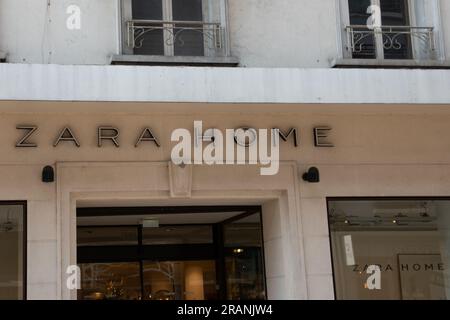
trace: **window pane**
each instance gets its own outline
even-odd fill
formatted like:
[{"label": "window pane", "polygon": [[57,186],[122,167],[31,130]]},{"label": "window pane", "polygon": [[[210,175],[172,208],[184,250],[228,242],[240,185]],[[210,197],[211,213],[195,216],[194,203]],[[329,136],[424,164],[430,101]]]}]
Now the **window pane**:
[{"label": "window pane", "polygon": [[81,274],[81,290],[78,290],[78,300],[141,300],[141,285],[140,278],[139,263],[135,263],[94,263],[80,264]]},{"label": "window pane", "polygon": [[389,26],[407,26],[409,23],[409,16],[408,11],[407,0],[382,0],[380,1],[382,20],[382,24]]},{"label": "window pane", "polygon": [[178,261],[156,262],[144,262],[143,266],[145,297],[146,300],[212,300],[217,299],[215,265],[215,261],[210,260],[204,261]]},{"label": "window pane", "polygon": [[[397,29],[397,32],[389,33],[384,36],[383,39],[385,46],[384,54],[386,59],[411,59],[411,37],[407,34],[402,34],[398,32],[408,32],[408,29]],[[382,23],[383,26],[409,26],[409,16],[407,0],[381,0],[380,3],[381,7]]]},{"label": "window pane", "polygon": [[176,21],[203,21],[202,0],[172,0],[173,18]]},{"label": "window pane", "polygon": [[80,227],[80,225],[77,229],[77,240],[78,246],[111,246],[134,245],[138,245],[138,234],[137,227],[120,227],[122,226],[117,227],[113,226],[109,227]]},{"label": "window pane", "polygon": [[262,245],[261,241],[262,237],[262,230],[259,213],[225,225],[224,228],[224,242],[225,247],[231,248],[238,247],[256,247],[260,248]]},{"label": "window pane", "polygon": [[[373,34],[361,33],[355,33],[354,39],[356,48],[355,52],[353,52],[353,58],[358,59],[372,59],[376,57],[375,48],[375,40]],[[367,21],[370,15],[367,12],[368,7],[372,4],[370,0],[349,0],[348,2],[349,6],[350,24],[354,26],[356,25],[367,26]],[[354,31],[367,31],[367,28],[355,28]]]},{"label": "window pane", "polygon": [[0,300],[14,300],[23,299],[23,249],[24,245],[23,240],[24,235],[23,232],[24,210],[23,205],[0,205]]},{"label": "window pane", "polygon": [[350,21],[351,25],[366,25],[368,19],[370,15],[367,12],[368,7],[372,4],[370,0],[348,0],[349,5],[350,17]]},{"label": "window pane", "polygon": [[[369,299],[438,300],[450,298],[449,266],[450,262],[450,201],[392,200],[356,201],[329,201],[329,214],[336,295],[337,299]],[[373,273],[370,268],[379,268],[379,275],[369,278]]]},{"label": "window pane", "polygon": [[[174,30],[175,40],[174,51],[176,56],[204,56],[204,41],[201,24],[195,25],[185,25],[179,24]],[[203,21],[203,17],[202,0],[172,0],[173,20],[178,21]],[[189,29],[183,29],[185,28],[191,28]]]},{"label": "window pane", "polygon": [[224,226],[225,263],[227,288],[227,299],[234,300],[244,300],[265,299],[264,265],[263,263],[262,240],[260,214],[257,213]]},{"label": "window pane", "polygon": [[132,0],[132,11],[134,20],[163,20],[162,7],[162,0]]},{"label": "window pane", "polygon": [[143,228],[143,245],[148,245],[180,244],[212,244],[213,240],[212,227],[208,225],[204,226],[196,225],[198,226],[191,226],[187,225],[185,226],[162,226],[158,228]]},{"label": "window pane", "polygon": [[[144,24],[148,27],[145,29],[137,29],[135,32],[136,46],[134,49],[134,54],[151,55],[164,55],[164,42],[162,24],[156,24]],[[132,14],[133,20],[163,20],[162,4],[162,0],[132,0]]]}]

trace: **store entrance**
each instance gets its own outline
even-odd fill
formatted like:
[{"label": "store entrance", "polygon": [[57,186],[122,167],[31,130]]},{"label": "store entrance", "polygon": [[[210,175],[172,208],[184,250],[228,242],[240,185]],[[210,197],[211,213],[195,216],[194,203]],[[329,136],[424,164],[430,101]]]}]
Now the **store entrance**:
[{"label": "store entrance", "polygon": [[241,300],[266,299],[261,208],[257,206],[222,207],[199,206],[195,207],[147,207],[77,208],[77,262],[81,270],[81,290],[78,290],[78,299],[83,300],[112,299],[117,300],[214,300],[218,299]]}]

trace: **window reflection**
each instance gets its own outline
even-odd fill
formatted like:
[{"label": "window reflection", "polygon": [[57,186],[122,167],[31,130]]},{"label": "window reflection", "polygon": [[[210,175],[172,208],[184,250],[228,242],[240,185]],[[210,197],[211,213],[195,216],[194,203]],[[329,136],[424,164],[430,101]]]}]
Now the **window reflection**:
[{"label": "window reflection", "polygon": [[170,225],[166,226],[163,226],[159,228],[143,228],[143,244],[148,245],[158,245],[181,244],[212,244],[213,240],[212,227],[209,225]]},{"label": "window reflection", "polygon": [[[409,12],[407,0],[381,0],[380,3],[382,19],[382,24],[386,26],[409,26]],[[411,59],[412,54],[411,49],[411,36],[407,34],[395,34],[394,48],[385,48],[384,53],[384,59]],[[382,41],[389,41],[386,36]],[[392,38],[392,34],[389,36]]]},{"label": "window reflection", "polygon": [[263,263],[261,218],[259,213],[257,213],[225,225],[224,230],[225,256],[225,261],[227,277],[227,299],[234,300],[244,300],[265,299],[265,289]]},{"label": "window reflection", "polygon": [[[77,259],[81,269],[82,288],[78,293],[78,298],[92,300],[102,299],[121,300],[205,300],[226,299],[241,300],[266,299],[261,222],[261,213],[232,212],[227,214],[222,213],[215,219],[207,218],[216,222],[203,224],[201,215],[172,214],[168,216],[145,216],[158,221],[151,228],[143,225],[90,226],[85,223],[110,223],[114,219],[92,217],[79,219]],[[114,216],[115,221],[121,222],[143,220],[131,215],[126,216]],[[192,224],[181,223],[186,220],[196,222]],[[163,219],[167,224],[159,223],[159,219]],[[174,221],[181,221],[180,224],[173,224]]]},{"label": "window reflection", "polygon": [[144,262],[143,268],[144,278],[145,299],[154,300],[212,300],[217,299],[216,282],[215,261],[211,260],[205,261],[179,261],[157,262]]},{"label": "window reflection", "polygon": [[141,291],[139,267],[139,263],[134,263],[88,263],[80,264],[81,272],[82,276],[81,281],[81,290],[78,291],[78,299],[85,300],[141,300]]},{"label": "window reflection", "polygon": [[78,246],[103,246],[114,245],[118,246],[131,245],[138,245],[138,231],[136,227],[108,226],[94,226],[92,227],[78,227],[77,232],[77,238]]},{"label": "window reflection", "polygon": [[23,257],[24,253],[24,205],[6,205],[0,203],[0,300],[17,300],[24,299],[23,290],[24,292],[23,265],[24,261]]},{"label": "window reflection", "polygon": [[[337,299],[366,299],[441,300],[450,298],[449,266],[450,260],[449,248],[450,242],[450,201],[409,200],[339,201],[329,201],[329,218],[331,235],[336,295]],[[367,280],[374,273],[367,273],[372,264],[380,269],[380,289],[371,289]]]},{"label": "window reflection", "polygon": [[[353,25],[366,26],[367,21],[370,16],[367,12],[368,7],[371,5],[371,0],[349,0],[349,12],[350,24]],[[371,59],[376,58],[375,45],[375,39],[373,35],[368,35],[363,39],[361,39],[361,51],[353,53],[353,58],[366,59]],[[356,31],[360,31],[367,30],[367,28],[356,28],[355,32]]]},{"label": "window reflection", "polygon": [[[377,1],[369,0],[348,0],[350,26],[361,26],[353,28],[355,32],[364,31],[364,33],[355,35],[354,40],[357,44],[357,51],[352,53],[352,57],[356,59],[373,59],[377,58],[377,47],[383,56],[378,58],[391,59],[412,59],[411,36],[407,28],[397,28],[400,27],[407,27],[410,25],[408,0],[381,0]],[[368,10],[371,5],[379,5],[381,13],[381,24],[383,28],[383,33],[377,36],[369,32],[367,24],[372,14]],[[396,27],[392,31],[388,27]]]}]

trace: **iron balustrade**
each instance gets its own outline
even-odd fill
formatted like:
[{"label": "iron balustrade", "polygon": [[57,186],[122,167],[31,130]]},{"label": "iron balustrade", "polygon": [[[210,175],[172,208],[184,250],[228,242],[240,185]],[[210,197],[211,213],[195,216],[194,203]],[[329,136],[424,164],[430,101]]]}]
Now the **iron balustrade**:
[{"label": "iron balustrade", "polygon": [[411,39],[415,39],[422,43],[422,49],[426,50],[429,52],[435,51],[434,27],[393,26],[388,26],[374,27],[373,29],[369,29],[367,25],[350,25],[345,28],[347,33],[348,47],[354,54],[362,53],[365,49],[364,46],[370,45],[371,41],[375,47],[377,43],[376,36],[381,38],[383,49],[388,50],[404,50],[406,44],[401,41],[404,36],[410,37]]},{"label": "iron balustrade", "polygon": [[131,48],[141,48],[145,39],[145,35],[150,32],[158,30],[163,30],[164,34],[164,41],[166,45],[171,46],[176,44],[180,46],[184,46],[183,33],[187,31],[192,31],[197,32],[203,35],[205,44],[211,49],[217,50],[224,48],[224,29],[220,23],[215,23],[199,21],[174,21],[152,20],[129,20],[127,24],[128,35],[127,40],[127,46]]}]

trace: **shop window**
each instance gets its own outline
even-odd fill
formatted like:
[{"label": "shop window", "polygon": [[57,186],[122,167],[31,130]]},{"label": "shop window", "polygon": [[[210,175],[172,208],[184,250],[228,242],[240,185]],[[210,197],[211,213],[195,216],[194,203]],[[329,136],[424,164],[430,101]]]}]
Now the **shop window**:
[{"label": "shop window", "polygon": [[10,203],[0,202],[0,300],[19,300],[26,299],[25,289],[26,290],[25,264],[26,250],[25,208],[25,204],[21,203]]},{"label": "shop window", "polygon": [[333,199],[328,201],[328,209],[336,299],[430,300],[446,300],[450,298],[450,200],[416,199],[404,199],[394,200],[388,199],[364,200],[358,199],[350,200]]}]

